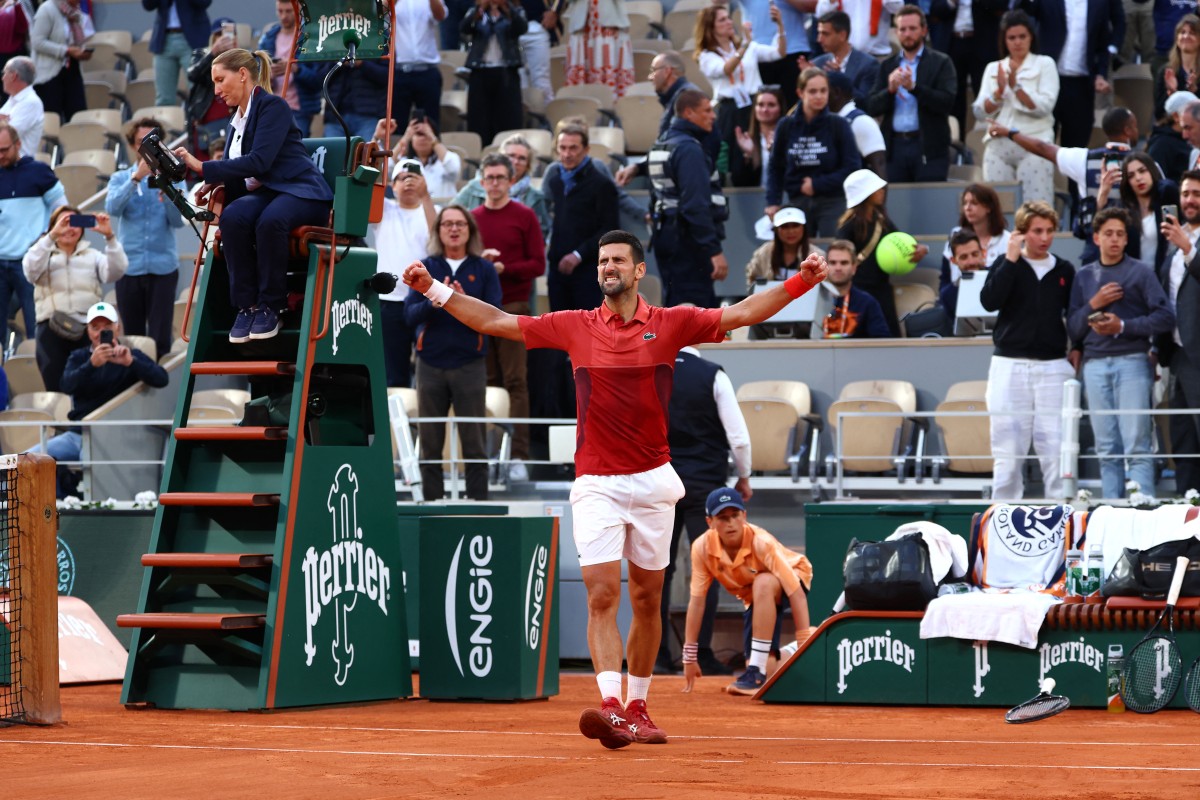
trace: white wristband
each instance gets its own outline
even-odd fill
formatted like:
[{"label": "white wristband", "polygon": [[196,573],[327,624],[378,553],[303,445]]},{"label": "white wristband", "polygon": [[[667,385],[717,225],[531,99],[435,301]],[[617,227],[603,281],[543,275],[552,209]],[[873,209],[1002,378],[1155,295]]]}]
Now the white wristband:
[{"label": "white wristband", "polygon": [[441,308],[453,296],[454,290],[446,284],[434,281],[424,294],[432,303],[436,307]]}]

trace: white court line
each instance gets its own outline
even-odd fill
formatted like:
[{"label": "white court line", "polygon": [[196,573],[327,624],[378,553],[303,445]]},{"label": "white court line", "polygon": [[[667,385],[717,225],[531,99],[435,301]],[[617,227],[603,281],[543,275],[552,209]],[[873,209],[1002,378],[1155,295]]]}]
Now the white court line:
[{"label": "white court line", "polygon": [[[671,735],[671,740],[690,740],[745,741],[853,744],[943,744],[988,745],[1084,746],[1199,748],[1200,743],[1168,742],[1114,742],[1046,740],[924,739],[833,737],[740,736]],[[424,729],[366,726],[302,725],[251,725],[243,723],[208,723],[212,727],[225,727],[254,729],[309,730],[462,735],[549,736],[575,738],[580,734],[572,732],[517,731],[502,731],[475,729]]]},{"label": "white court line", "polygon": [[[395,751],[349,750],[327,750],[308,748],[274,748],[122,743],[105,742],[32,741],[8,739],[0,739],[0,744],[13,744],[94,748],[182,750],[220,752],[283,753],[312,755],[381,756],[418,759],[429,758],[475,758],[497,760],[587,760],[600,761],[601,757],[440,753],[422,753]],[[1061,769],[1080,771],[1166,772],[1200,772],[1200,767],[1162,767],[1097,765],[976,763],[968,762],[889,762],[867,761],[789,761],[767,762],[779,765],[844,767],[848,766],[950,768],[987,768],[1010,769],[1016,768]],[[736,764],[749,763],[745,760],[719,759],[695,759],[684,756],[681,760],[691,763],[720,764]],[[637,761],[662,762],[663,758],[633,758]],[[670,760],[669,751],[659,751]]]},{"label": "white court line", "polygon": [[1157,772],[1200,772],[1200,767],[1151,767],[1135,765],[1131,766],[1050,764],[1019,764],[955,762],[889,762],[867,761],[854,762],[844,761],[833,762],[827,761],[780,761],[775,763],[781,765],[898,767],[991,768],[1010,769],[1014,768],[1059,769],[1093,771],[1134,771]]}]

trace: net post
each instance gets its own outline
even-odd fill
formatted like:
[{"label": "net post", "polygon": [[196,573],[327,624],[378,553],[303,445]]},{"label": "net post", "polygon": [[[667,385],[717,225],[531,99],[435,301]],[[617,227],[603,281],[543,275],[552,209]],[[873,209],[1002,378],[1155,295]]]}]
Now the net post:
[{"label": "net post", "polygon": [[57,548],[56,462],[45,454],[28,453],[18,456],[16,472],[18,505],[17,534],[21,558],[15,572],[17,594],[23,598],[22,624],[17,634],[19,646],[14,648],[22,662],[23,687],[22,692],[26,721],[35,724],[52,724],[62,720],[59,685],[58,624],[56,557]]}]

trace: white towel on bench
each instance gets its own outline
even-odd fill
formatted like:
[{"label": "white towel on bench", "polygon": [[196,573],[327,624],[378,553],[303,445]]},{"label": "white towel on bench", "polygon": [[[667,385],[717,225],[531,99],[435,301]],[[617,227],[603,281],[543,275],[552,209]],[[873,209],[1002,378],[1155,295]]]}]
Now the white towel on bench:
[{"label": "white towel on bench", "polygon": [[1040,629],[1050,608],[1059,603],[1059,599],[1050,594],[1026,591],[982,591],[965,594],[947,594],[934,599],[928,605],[920,626],[921,639],[944,637],[1002,642],[1032,649],[1036,648]]},{"label": "white towel on bench", "polygon": [[1103,572],[1106,577],[1119,560],[1125,548],[1144,550],[1166,542],[1188,538],[1200,532],[1200,519],[1185,523],[1185,519],[1192,506],[1184,504],[1162,506],[1151,510],[1100,506],[1091,512],[1088,523],[1087,538],[1089,548],[1101,545],[1103,556]]}]

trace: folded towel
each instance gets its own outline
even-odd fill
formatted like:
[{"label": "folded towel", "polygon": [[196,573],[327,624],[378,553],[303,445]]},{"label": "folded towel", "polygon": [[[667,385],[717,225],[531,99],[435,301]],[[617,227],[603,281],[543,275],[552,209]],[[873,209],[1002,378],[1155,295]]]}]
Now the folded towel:
[{"label": "folded towel", "polygon": [[1049,609],[1061,601],[1052,595],[1034,591],[1011,591],[1001,592],[984,591],[965,594],[947,594],[934,599],[928,605],[920,627],[920,638],[951,637],[972,640],[997,641],[1031,649],[1036,648],[1040,629]]}]

